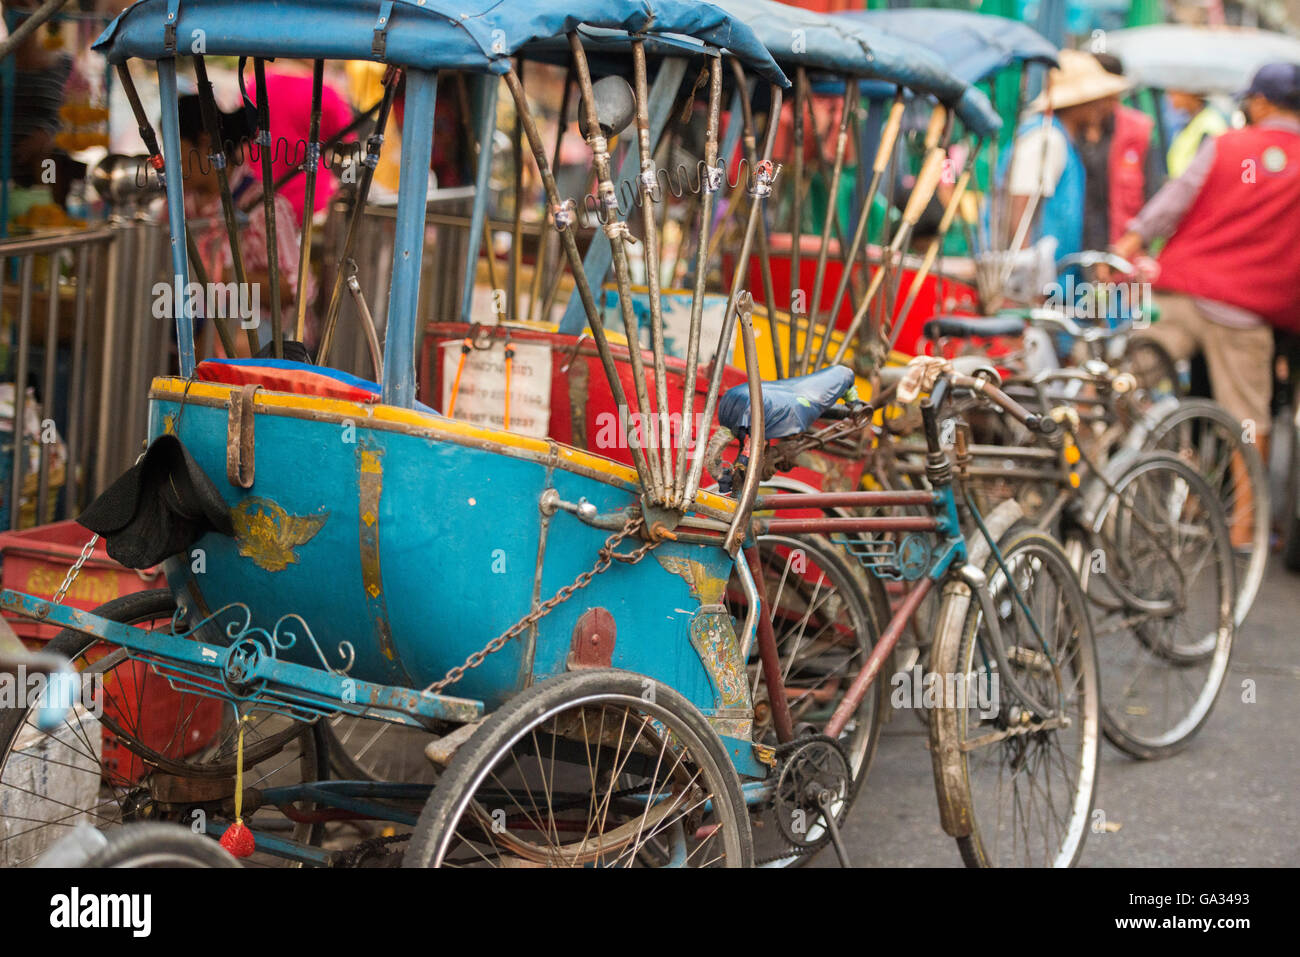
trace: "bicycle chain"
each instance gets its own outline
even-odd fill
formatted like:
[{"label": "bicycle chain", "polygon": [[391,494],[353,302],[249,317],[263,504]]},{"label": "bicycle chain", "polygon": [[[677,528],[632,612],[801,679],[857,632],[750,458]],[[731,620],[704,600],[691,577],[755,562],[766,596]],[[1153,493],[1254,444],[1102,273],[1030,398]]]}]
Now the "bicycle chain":
[{"label": "bicycle chain", "polygon": [[368,857],[372,851],[379,851],[391,844],[409,840],[412,835],[408,833],[403,834],[365,839],[352,846],[339,852],[332,862],[331,866],[337,868],[351,868],[356,867]]},{"label": "bicycle chain", "polygon": [[598,552],[599,558],[592,568],[578,575],[572,583],[561,588],[556,594],[477,651],[468,656],[462,664],[449,670],[443,678],[424,689],[425,693],[436,694],[462,678],[465,672],[481,665],[486,658],[498,651],[590,583],[595,577],[608,569],[615,560],[631,565],[641,561],[660,542],[648,540],[628,554],[618,554],[613,551],[621,542],[644,524],[641,515],[628,517],[622,529],[610,535]]}]

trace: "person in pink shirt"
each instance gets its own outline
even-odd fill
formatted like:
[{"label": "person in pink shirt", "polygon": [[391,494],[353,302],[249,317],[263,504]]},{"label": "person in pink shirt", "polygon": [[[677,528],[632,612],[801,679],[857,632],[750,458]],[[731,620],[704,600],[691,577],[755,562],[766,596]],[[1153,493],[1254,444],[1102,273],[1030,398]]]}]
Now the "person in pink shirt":
[{"label": "person in pink shirt", "polygon": [[[203,126],[198,96],[181,96],[178,109],[184,173],[186,218],[192,230],[198,253],[210,284],[234,282],[233,258],[224,219],[218,177],[209,158],[213,146]],[[269,273],[271,260],[260,176],[253,167],[231,163],[227,167],[228,182],[236,205],[249,207],[246,216],[240,216],[239,239],[242,259],[249,282],[258,286],[259,340],[265,346],[271,339]],[[275,201],[276,253],[282,307],[286,330],[291,330],[298,300],[299,230],[288,199],[280,192]],[[220,115],[221,130],[231,161],[246,149],[253,132],[249,117],[241,111]],[[311,307],[317,289],[309,270],[304,295],[308,306],[307,339],[314,337],[314,317]],[[247,355],[246,337],[234,326],[235,344],[240,355]],[[209,317],[199,315],[200,326]]]},{"label": "person in pink shirt", "polygon": [[[310,129],[312,92],[312,60],[281,60],[268,64],[266,82],[270,113],[270,130],[274,146],[273,176],[277,182],[290,170],[303,164]],[[348,126],[353,120],[353,112],[346,99],[332,87],[327,79],[322,88],[320,142],[325,143]],[[313,215],[325,210],[339,185],[326,166],[329,153],[323,150],[316,185]],[[305,201],[306,177],[299,173],[278,191],[289,203],[297,220],[301,223]]]}]

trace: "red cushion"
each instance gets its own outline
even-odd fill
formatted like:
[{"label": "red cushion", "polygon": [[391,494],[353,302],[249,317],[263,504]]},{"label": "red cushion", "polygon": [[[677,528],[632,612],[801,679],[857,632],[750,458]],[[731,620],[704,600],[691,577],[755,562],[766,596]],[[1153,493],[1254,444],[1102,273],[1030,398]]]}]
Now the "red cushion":
[{"label": "red cushion", "polygon": [[321,371],[304,368],[293,369],[251,364],[246,365],[217,361],[203,361],[197,365],[196,375],[199,380],[238,386],[257,384],[268,390],[370,403],[378,402],[380,398],[375,392],[358,387]]}]

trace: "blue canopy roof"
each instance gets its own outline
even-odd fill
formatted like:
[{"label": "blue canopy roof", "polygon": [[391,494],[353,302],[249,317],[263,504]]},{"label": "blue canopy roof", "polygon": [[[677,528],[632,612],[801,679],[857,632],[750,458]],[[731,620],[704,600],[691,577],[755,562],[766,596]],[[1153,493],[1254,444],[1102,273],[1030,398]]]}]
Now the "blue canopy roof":
[{"label": "blue canopy roof", "polygon": [[770,0],[716,0],[717,4],[751,28],[786,72],[799,65],[813,71],[874,77],[956,99],[965,87],[950,74],[936,55],[914,43],[859,29],[856,25],[837,21],[835,17]]},{"label": "blue canopy roof", "polygon": [[909,39],[897,37],[851,19],[816,12],[770,0],[714,0],[737,20],[749,25],[782,69],[788,73],[800,66],[817,73],[848,74],[876,80],[892,85],[903,85],[917,92],[932,94],[956,109],[967,126],[984,135],[1000,127],[1000,119],[985,97],[949,71],[937,53]]},{"label": "blue canopy roof", "polygon": [[916,42],[937,54],[949,70],[966,83],[977,83],[1010,64],[1026,61],[1056,65],[1057,47],[1027,24],[997,16],[967,11],[946,9],[901,8],[880,10],[845,12],[837,16],[875,29],[891,37]]},{"label": "blue canopy roof", "polygon": [[[130,58],[158,59],[189,52],[195,30],[203,30],[204,53],[215,55],[373,60],[418,69],[459,69],[505,73],[510,57],[531,45],[588,26],[648,35],[680,34],[728,51],[754,70],[785,87],[789,82],[749,27],[715,5],[695,0],[455,0],[256,0],[140,0],[112,21],[94,45],[114,63]],[[169,44],[167,26],[171,12],[175,11],[175,43]]]}]

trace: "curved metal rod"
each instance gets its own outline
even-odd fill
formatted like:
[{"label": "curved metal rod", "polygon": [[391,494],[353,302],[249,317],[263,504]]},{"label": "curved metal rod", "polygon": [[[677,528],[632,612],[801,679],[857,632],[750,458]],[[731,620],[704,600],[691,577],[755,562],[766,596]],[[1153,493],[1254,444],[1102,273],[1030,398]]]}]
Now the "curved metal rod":
[{"label": "curved metal rod", "polygon": [[750,457],[735,514],[723,544],[724,550],[733,555],[737,554],[749,532],[749,523],[760,484],[766,443],[761,377],[758,366],[758,354],[754,335],[752,319],[753,300],[749,292],[743,292],[738,299],[737,308],[747,370],[750,407],[749,430]]},{"label": "curved metal rod", "polygon": [[[342,299],[342,287],[345,281],[343,267],[352,258],[359,236],[361,223],[384,139],[384,134],[398,85],[399,70],[389,65],[383,78],[384,93],[380,103],[374,131],[367,140],[366,155],[360,162],[361,168],[343,249],[340,255],[316,355],[317,365],[327,365]],[[269,162],[264,169],[264,178],[269,175]],[[264,82],[259,71],[259,84]],[[264,96],[259,86],[259,96]],[[258,61],[260,71],[262,61]]]}]

